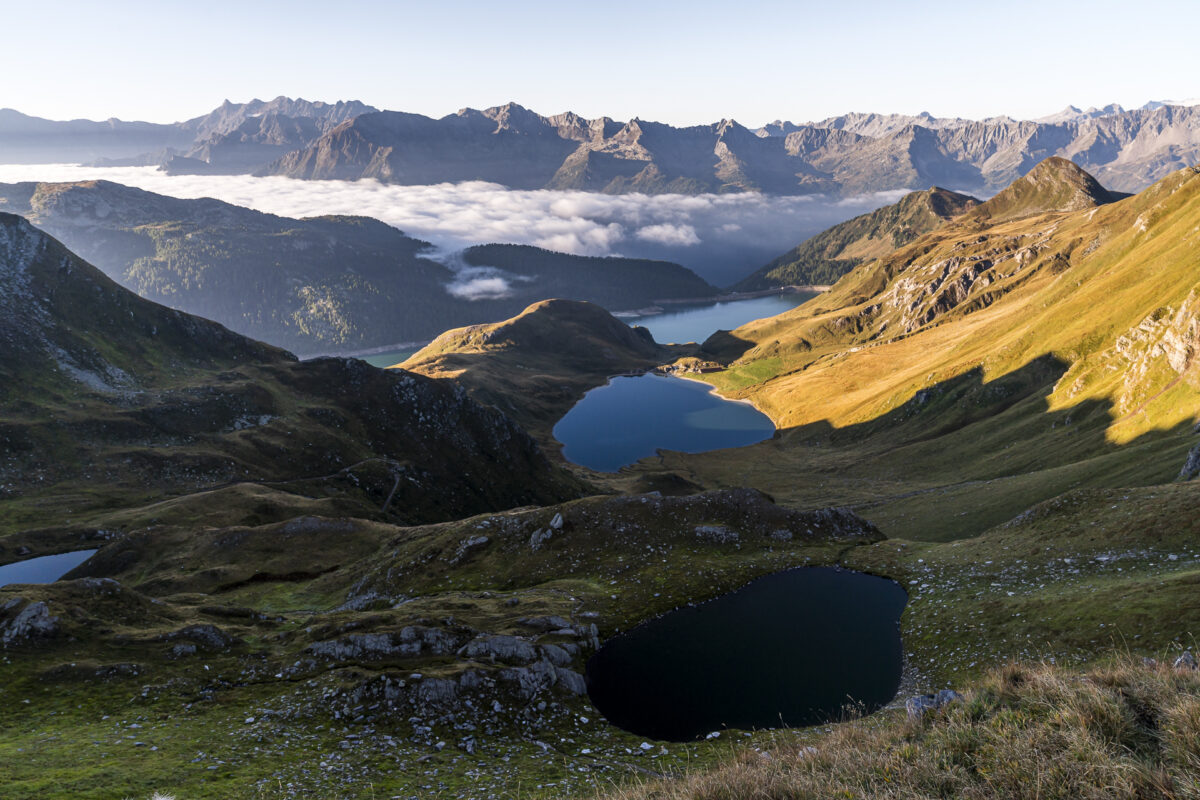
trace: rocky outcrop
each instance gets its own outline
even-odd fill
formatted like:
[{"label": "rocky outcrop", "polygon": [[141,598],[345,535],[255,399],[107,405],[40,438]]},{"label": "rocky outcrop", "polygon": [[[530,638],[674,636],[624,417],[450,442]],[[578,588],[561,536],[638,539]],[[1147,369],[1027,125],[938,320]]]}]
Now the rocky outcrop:
[{"label": "rocky outcrop", "polygon": [[1189,481],[1194,479],[1200,475],[1200,443],[1190,449],[1183,465],[1177,479],[1181,481]]},{"label": "rocky outcrop", "polygon": [[905,704],[907,716],[910,720],[921,719],[929,712],[940,709],[949,704],[962,701],[964,697],[956,691],[948,689],[944,689],[932,694],[927,694],[910,697]]},{"label": "rocky outcrop", "polygon": [[193,624],[164,637],[169,641],[184,639],[194,644],[177,645],[174,649],[176,655],[186,655],[194,652],[197,646],[208,651],[216,652],[228,649],[235,643],[235,639],[224,631],[212,624]]},{"label": "rocky outcrop", "polygon": [[35,640],[53,637],[59,630],[59,617],[51,615],[47,604],[41,601],[29,602],[19,596],[10,600],[0,607],[0,646],[7,648],[23,645]]},{"label": "rocky outcrop", "polygon": [[421,655],[445,655],[453,652],[461,645],[461,639],[458,635],[442,629],[417,626],[407,626],[397,633],[390,632],[353,634],[337,639],[313,643],[306,648],[306,653],[334,661],[352,661],[409,658]]},{"label": "rocky outcrop", "polygon": [[487,661],[491,663],[520,664],[530,664],[538,658],[538,648],[530,641],[512,635],[486,635],[473,640],[458,651],[459,655],[466,658]]},{"label": "rocky outcrop", "polygon": [[722,525],[699,525],[694,528],[695,534],[699,539],[710,542],[720,544],[729,544],[738,542],[740,537],[737,531]]},{"label": "rocky outcrop", "polygon": [[1178,308],[1167,306],[1157,309],[1145,317],[1135,326],[1118,337],[1112,346],[1099,356],[1104,369],[1120,371],[1122,386],[1118,399],[1118,411],[1128,413],[1146,400],[1147,378],[1161,363],[1179,378],[1185,378],[1200,350],[1200,286],[1192,290]]}]

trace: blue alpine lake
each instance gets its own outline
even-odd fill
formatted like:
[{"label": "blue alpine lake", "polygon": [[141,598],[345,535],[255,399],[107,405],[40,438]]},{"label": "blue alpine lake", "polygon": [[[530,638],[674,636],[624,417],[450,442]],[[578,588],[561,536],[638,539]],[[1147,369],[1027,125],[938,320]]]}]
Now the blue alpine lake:
[{"label": "blue alpine lake", "polygon": [[736,591],[703,604],[680,608],[608,639],[587,663],[586,681],[592,703],[612,723],[639,736],[676,741],[695,739],[725,728],[756,729],[814,725],[841,719],[849,711],[868,714],[886,705],[897,693],[902,673],[901,615],[908,599],[905,590],[894,581],[835,568],[797,568],[763,577]]},{"label": "blue alpine lake", "polygon": [[817,292],[796,292],[748,299],[726,301],[696,305],[670,305],[663,313],[631,316],[622,315],[622,319],[629,324],[646,327],[658,343],[702,342],[718,330],[731,330],[754,320],[774,316],[796,307],[816,296]]},{"label": "blue alpine lake", "polygon": [[570,461],[598,471],[612,472],[663,449],[694,453],[752,444],[772,437],[776,429],[769,418],[749,404],[725,400],[714,393],[710,386],[694,381],[648,373],[643,375],[614,377],[604,386],[589,391],[554,427],[553,436],[564,445],[563,456]]},{"label": "blue alpine lake", "polygon": [[68,572],[85,561],[96,552],[95,548],[40,557],[0,566],[0,587],[12,584],[38,584],[55,582]]}]

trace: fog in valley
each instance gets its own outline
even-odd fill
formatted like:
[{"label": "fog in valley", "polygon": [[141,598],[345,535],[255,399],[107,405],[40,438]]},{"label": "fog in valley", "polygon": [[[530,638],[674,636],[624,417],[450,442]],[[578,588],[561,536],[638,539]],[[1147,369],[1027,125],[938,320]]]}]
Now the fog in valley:
[{"label": "fog in valley", "polygon": [[783,197],[746,193],[691,195],[616,195],[550,190],[522,191],[482,182],[417,186],[388,185],[373,181],[304,181],[278,177],[224,176],[169,176],[150,167],[94,168],[65,165],[0,165],[0,182],[108,180],[179,198],[209,197],[279,215],[298,217],[332,214],[354,214],[375,217],[446,251],[488,242],[527,244],[574,254],[666,259],[686,265],[717,286],[729,285],[806,238],[838,222],[896,201],[905,191],[881,192],[845,200],[821,196]]}]

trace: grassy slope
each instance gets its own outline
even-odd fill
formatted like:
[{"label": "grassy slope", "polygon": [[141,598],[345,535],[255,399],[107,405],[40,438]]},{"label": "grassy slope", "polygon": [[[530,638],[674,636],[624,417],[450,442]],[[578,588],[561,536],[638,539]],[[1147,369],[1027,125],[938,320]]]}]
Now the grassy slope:
[{"label": "grassy slope", "polygon": [[[787,314],[749,325],[707,345],[734,357],[729,371],[701,376],[733,396],[751,399],[780,425],[781,438],[749,449],[706,456],[671,456],[665,466],[703,485],[753,484],[792,504],[871,503],[869,514],[894,536],[944,538],[977,533],[1038,501],[1076,486],[1153,484],[1173,478],[1193,440],[1191,426],[1200,415],[1200,396],[1189,352],[1196,301],[1200,173],[1187,169],[1130,199],[1076,212],[1037,214],[992,224],[983,213],[927,235],[891,256],[859,268],[827,294]],[[966,517],[958,525],[921,494],[930,491]],[[950,276],[936,292],[921,288],[944,271]],[[1011,196],[997,196],[1003,217],[1012,216]],[[982,262],[988,268],[968,282],[969,270]]]},{"label": "grassy slope", "polygon": [[[330,661],[309,658],[306,646],[340,636],[395,632],[413,624],[467,637],[478,631],[525,636],[541,643],[575,646],[572,633],[532,631],[522,619],[556,614],[585,628],[594,621],[604,636],[655,614],[735,588],[760,575],[799,564],[835,564],[840,554],[878,539],[877,533],[826,517],[782,511],[751,491],[674,500],[652,497],[591,498],[564,505],[413,528],[342,519],[305,518],[254,527],[198,527],[194,521],[137,528],[63,583],[0,589],[0,606],[15,597],[44,601],[62,623],[58,637],[4,650],[0,756],[7,762],[6,797],[142,795],[158,788],[190,797],[266,796],[363,797],[451,792],[466,797],[555,797],[637,769],[677,769],[717,757],[720,746],[672,745],[644,754],[639,739],[606,726],[585,699],[553,691],[541,695],[541,706],[501,693],[502,711],[493,711],[491,696],[479,701],[481,711],[447,721],[402,699],[394,712],[352,699],[384,678],[397,682],[455,678],[470,668],[497,675],[487,660],[422,654]],[[234,640],[228,647],[203,646],[195,657],[172,656],[180,631],[193,624],[215,625]],[[693,532],[697,525],[724,525],[741,534],[737,544],[708,542]],[[529,545],[532,532],[545,529],[558,513],[565,526],[537,551]],[[461,545],[484,532],[489,541],[464,553]],[[100,584],[82,575],[116,576],[121,584]],[[788,542],[771,535],[782,528],[795,533]],[[571,666],[581,671],[587,645]],[[207,508],[212,498],[195,498],[197,509]]]},{"label": "grassy slope", "polygon": [[979,201],[965,195],[935,187],[928,190],[908,194],[897,203],[851,219],[812,237],[769,263],[733,287],[737,291],[755,291],[778,286],[832,284],[855,267],[867,261],[884,256],[921,235],[939,227],[952,218],[977,205]]},{"label": "grassy slope", "polygon": [[[1191,402],[1195,389],[1152,370],[1109,369],[1102,335],[1086,360],[1064,351],[1029,359],[1014,345],[994,356],[1017,366],[993,373],[991,361],[940,376],[920,402],[898,389],[904,401],[878,415],[865,392],[839,406],[842,423],[830,426],[823,415],[762,447],[691,457],[667,454],[666,466],[708,483],[767,483],[793,505],[856,501],[911,541],[767,540],[777,514],[747,499],[728,504],[617,497],[407,529],[366,521],[302,520],[280,548],[290,515],[324,513],[328,500],[278,496],[270,487],[234,487],[96,519],[130,532],[97,562],[129,588],[120,601],[96,599],[82,581],[0,592],[47,601],[78,640],[58,639],[0,663],[6,694],[32,703],[6,702],[0,753],[17,765],[14,796],[41,796],[63,784],[98,797],[165,789],[203,798],[255,791],[264,796],[411,796],[439,792],[470,796],[560,796],[633,773],[678,773],[730,755],[752,764],[652,789],[688,797],[740,796],[763,784],[782,797],[841,788],[869,797],[909,779],[931,792],[932,766],[958,765],[954,753],[1011,776],[1033,761],[1027,752],[997,750],[1000,743],[1053,742],[1037,734],[1066,725],[1040,695],[987,694],[999,679],[983,677],[970,723],[914,737],[879,716],[822,742],[819,731],[753,735],[745,740],[758,747],[782,742],[761,785],[758,757],[724,739],[642,752],[637,740],[603,725],[585,701],[559,698],[539,726],[507,715],[474,755],[457,745],[463,733],[443,726],[429,733],[408,724],[408,714],[382,715],[347,698],[379,674],[451,676],[462,665],[442,659],[309,667],[297,655],[308,642],[349,630],[386,631],[417,622],[516,633],[519,615],[592,613],[605,634],[686,600],[710,597],[765,572],[801,563],[836,563],[898,579],[911,593],[902,624],[910,663],[909,686],[977,683],[987,667],[1013,657],[1095,658],[1121,641],[1136,653],[1161,653],[1200,630],[1193,594],[1199,566],[1196,484],[1127,489],[1078,489],[1035,508],[1007,527],[994,526],[1041,498],[1089,481],[1124,485],[1167,480],[1177,472],[1186,437],[1158,435],[1137,417]],[[1132,250],[1154,243],[1169,266],[1195,229],[1163,222],[1194,208],[1186,180],[1133,207],[1120,203],[1096,211],[1111,236],[1055,274],[1055,250],[1044,250],[1013,289],[1034,306],[1055,280],[1099,259],[1128,278]],[[217,623],[243,640],[228,650],[176,661],[155,636],[198,621]],[[1120,752],[1099,752],[1082,733],[1075,739],[1096,768],[1075,785],[1055,776],[1077,796],[1105,782],[1109,763],[1131,782],[1141,774]],[[999,324],[1000,298],[982,311],[946,310],[940,324],[881,347],[893,347],[957,324],[961,334]],[[803,363],[835,384],[827,353],[776,347],[761,375],[776,376]],[[690,532],[695,524],[743,525],[761,520],[736,546],[702,544]],[[553,324],[499,348],[509,376],[530,342],[563,335]],[[545,551],[530,551],[531,530],[544,530],[556,510],[570,523]],[[979,772],[955,771],[948,793],[985,793],[987,777]],[[453,348],[487,353],[489,327],[457,332]],[[1131,403],[1132,438],[1108,442],[1118,404]],[[1048,411],[1068,367],[1082,399]],[[332,609],[364,589],[380,593],[358,611]],[[132,662],[145,671],[98,680],[96,670]],[[788,758],[791,738],[818,747],[819,758]],[[1051,214],[1037,223],[1070,232],[1077,217]],[[1157,690],[1165,674],[1149,673],[1125,683]],[[947,338],[950,365],[975,345]],[[853,286],[891,279],[877,268],[863,271]],[[862,369],[871,348],[835,357]],[[1121,288],[1148,299],[1177,286]],[[490,537],[484,551],[459,550],[483,531]],[[257,609],[265,618],[228,615],[238,607]],[[1129,386],[1113,384],[1112,373],[1138,376]],[[1136,355],[1151,345],[1134,342],[1122,351]],[[514,379],[505,391],[521,391],[530,384]],[[596,353],[584,338],[579,357]],[[1072,322],[1041,309],[1057,325]]]},{"label": "grassy slope", "polygon": [[681,780],[644,782],[601,794],[609,800],[717,800],[721,798],[843,798],[847,800],[902,800],[933,797],[1062,799],[1127,797],[1162,798],[1193,797],[1200,785],[1200,678],[1195,671],[1180,672],[1165,666],[1147,667],[1129,658],[1080,672],[1047,664],[1013,665],[994,670],[960,701],[913,723],[900,720],[899,714],[833,726],[825,736],[780,736],[765,747],[744,750],[713,771],[695,770]]}]

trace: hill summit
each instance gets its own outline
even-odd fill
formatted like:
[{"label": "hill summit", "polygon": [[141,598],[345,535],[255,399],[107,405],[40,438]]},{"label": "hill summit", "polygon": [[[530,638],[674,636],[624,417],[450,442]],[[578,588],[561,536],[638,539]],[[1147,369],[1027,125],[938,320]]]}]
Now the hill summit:
[{"label": "hill summit", "polygon": [[738,291],[756,291],[778,286],[831,284],[858,265],[887,254],[978,205],[980,200],[935,186],[927,190],[907,194],[898,202],[841,223],[805,241],[772,261],[732,288]]},{"label": "hill summit", "polygon": [[1105,189],[1093,176],[1071,161],[1064,158],[1052,156],[1042,161],[1024,176],[1020,178],[972,212],[972,216],[998,222],[1050,212],[1078,211],[1110,203],[1124,196]]}]

